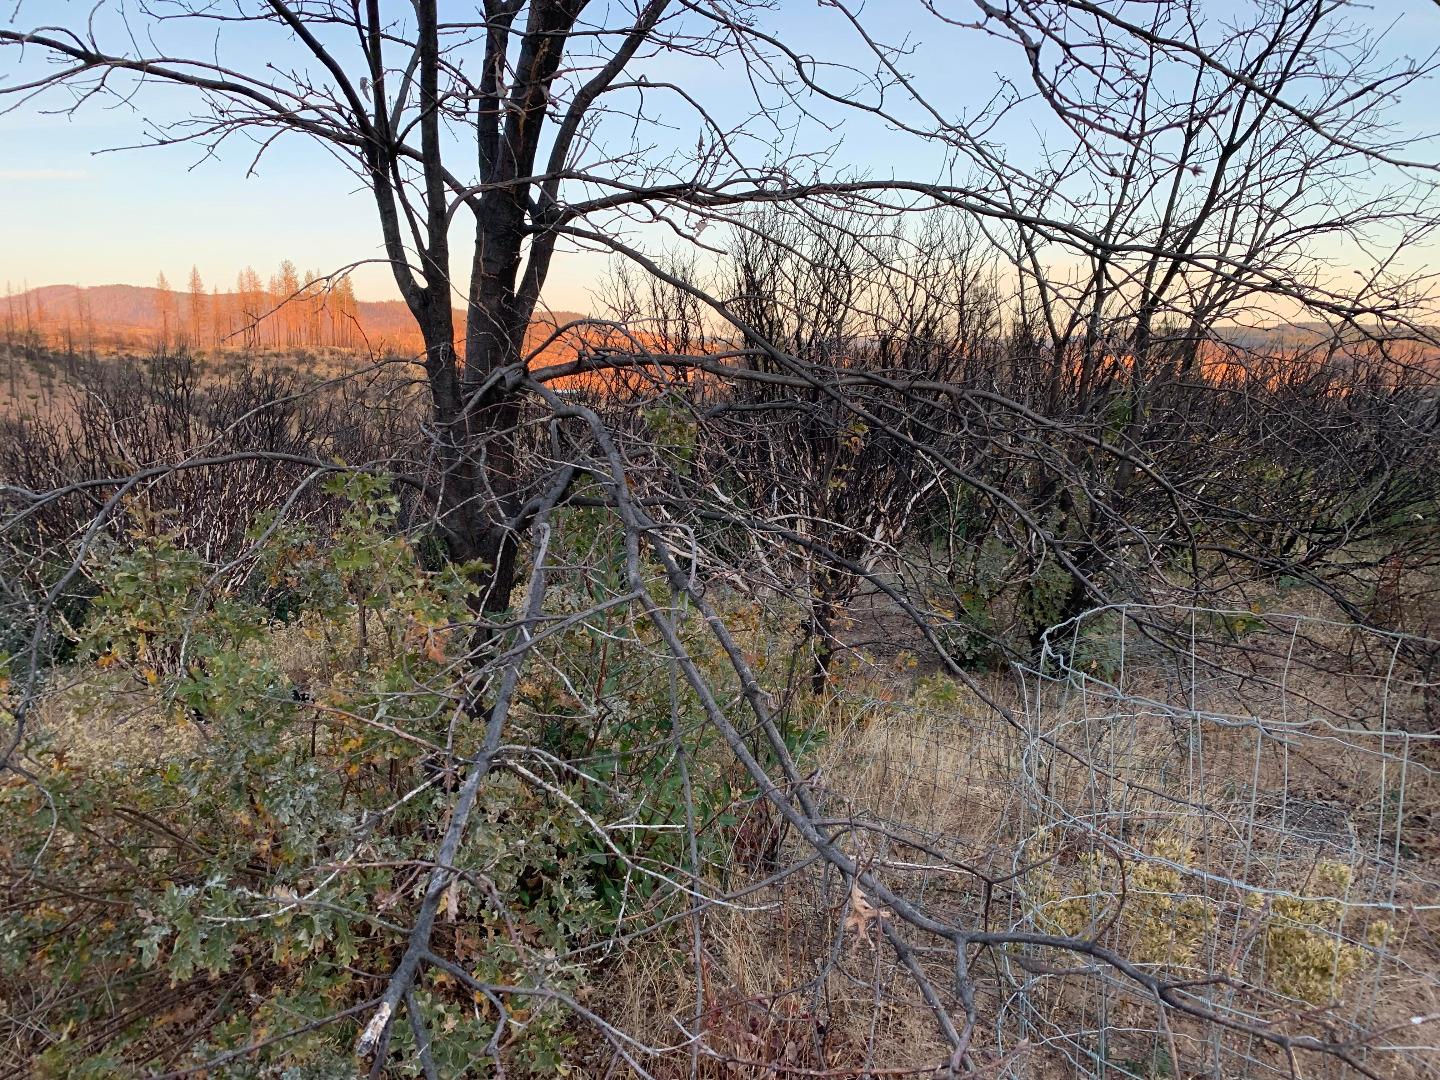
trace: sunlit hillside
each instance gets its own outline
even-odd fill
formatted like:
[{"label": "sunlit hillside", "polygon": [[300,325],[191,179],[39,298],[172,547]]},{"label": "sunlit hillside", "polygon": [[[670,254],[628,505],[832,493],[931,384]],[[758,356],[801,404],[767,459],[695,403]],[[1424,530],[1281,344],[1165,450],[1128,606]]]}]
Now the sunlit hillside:
[{"label": "sunlit hillside", "polygon": [[[268,349],[327,348],[355,349],[375,353],[424,351],[411,314],[401,301],[357,301],[347,280],[289,285],[278,279],[263,287],[256,277],[253,289],[223,292],[203,289],[184,291],[124,284],[98,286],[48,285],[8,294],[0,300],[0,333],[9,341],[32,335],[43,344],[85,352],[143,349],[181,345],[204,350],[254,348]],[[580,316],[559,310],[542,315],[545,324],[562,324]],[[463,312],[456,312],[456,326],[464,326]]]}]

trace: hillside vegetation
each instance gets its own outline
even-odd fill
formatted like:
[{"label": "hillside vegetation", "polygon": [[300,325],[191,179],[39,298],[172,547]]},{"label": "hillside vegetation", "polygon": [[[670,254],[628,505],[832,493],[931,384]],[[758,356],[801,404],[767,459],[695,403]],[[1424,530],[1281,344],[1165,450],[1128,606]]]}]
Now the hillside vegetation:
[{"label": "hillside vegetation", "polygon": [[[190,153],[195,181],[134,184],[225,214],[207,169],[280,178],[289,211],[368,215],[328,272],[240,270],[236,281],[25,291],[0,313],[0,1074],[44,1078],[862,1080],[1429,1080],[1440,1073],[1440,338],[1433,246],[1440,235],[1440,171],[1427,93],[1440,69],[1432,17],[1336,0],[971,0],[793,5],[761,0],[96,0],[82,8],[23,1],[0,7],[0,115],[8,140],[74,117],[67,139],[141,145],[157,165]],[[145,223],[88,224],[100,204],[37,189],[55,227],[110,245]],[[389,273],[399,304],[362,304],[346,275],[351,246]],[[598,256],[607,260],[582,318],[545,306]]]}]

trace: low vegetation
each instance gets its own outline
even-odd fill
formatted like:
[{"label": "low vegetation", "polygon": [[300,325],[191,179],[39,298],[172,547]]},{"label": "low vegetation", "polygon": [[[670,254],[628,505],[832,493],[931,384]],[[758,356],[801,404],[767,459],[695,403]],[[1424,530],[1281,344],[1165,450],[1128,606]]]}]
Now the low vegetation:
[{"label": "low vegetation", "polygon": [[[0,469],[0,1073],[49,1077],[584,1077],[1429,1080],[1440,1021],[1440,853],[1434,841],[1440,725],[1440,324],[1428,252],[1440,220],[1432,139],[1407,129],[1440,60],[1407,58],[1350,0],[1040,0],[812,5],[803,20],[765,0],[118,2],[55,16],[26,0],[0,10],[0,113],[146,116],[139,138],[260,170],[282,142],[318,145],[348,188],[308,173],[295,199],[320,214],[329,191],[359,192],[379,231],[370,241],[401,302],[363,307],[345,275],[243,274],[237,297],[208,305],[196,271],[184,307],[157,281],[150,340],[41,326],[27,311],[4,326]],[[552,270],[580,250],[614,260],[586,316],[547,312]],[[402,314],[405,334],[367,342],[363,319]],[[954,91],[995,62],[981,100]]]},{"label": "low vegetation", "polygon": [[[695,514],[690,541],[627,557],[627,530],[583,483],[543,533],[545,595],[488,778],[436,911],[433,964],[409,993],[428,1028],[393,1032],[394,1074],[466,1075],[488,1062],[516,1076],[633,1070],[660,1075],[860,1074],[869,1053],[917,1069],[943,1057],[906,968],[880,951],[895,914],[863,887],[822,868],[743,763],[796,770],[859,871],[881,873],[900,897],[997,936],[975,994],[1000,1025],[976,1062],[1045,1069],[1044,1030],[1085,1030],[1095,1008],[1112,1009],[1107,1045],[1076,1044],[1134,1075],[1170,1075],[1204,1053],[1240,1054],[1239,1042],[1213,1049],[1186,1009],[1158,1027],[1097,966],[1111,961],[1143,987],[1213,985],[1265,1009],[1317,1010],[1333,1024],[1421,1014],[1440,929],[1401,898],[1432,876],[1423,832],[1434,794],[1428,743],[1397,754],[1372,727],[1376,706],[1418,736],[1434,689],[1408,656],[1424,639],[1344,631],[1325,589],[1253,575],[1251,606],[1198,619],[1123,604],[1068,627],[994,569],[1017,558],[996,548],[959,576],[938,544],[884,563],[818,643],[811,610],[786,590],[813,566],[756,560],[732,521]],[[98,533],[77,491],[20,510],[6,580],[52,600],[48,637],[20,619],[9,630],[7,720],[30,710],[15,770],[5,784],[4,1049],[13,1067],[55,1077],[218,1069],[225,1075],[350,1076],[354,1039],[404,951],[407,913],[425,895],[436,848],[488,719],[470,700],[478,629],[472,613],[484,570],[446,559],[404,487],[339,463],[340,446],[383,445],[385,416],[300,369],[282,394],[244,368],[213,369],[192,357],[81,364],[44,403],[11,412],[4,454],[33,491],[68,475],[103,475],[127,448],[155,460],[219,456],[261,430],[285,459],[209,482],[170,477],[126,492]],[[726,484],[708,437],[671,390],[641,415],[659,459],[695,485]],[[1394,858],[1268,815],[1312,813],[1304,785],[1323,785],[1336,815],[1364,820]],[[1226,712],[1321,709],[1323,731],[1232,730]],[[1346,777],[1310,759],[1325,739],[1348,741],[1382,772]],[[1374,582],[1348,603],[1379,605],[1389,554],[1348,564],[1331,582]],[[747,721],[747,681],[769,687],[778,745]],[[1312,673],[1261,706],[1278,682],[1267,664],[1299,665]],[[708,613],[675,589],[675,573],[704,580]],[[1043,681],[1033,701],[1004,673],[1012,661]],[[1216,702],[1194,700],[1206,672],[1232,675]],[[1249,753],[1264,760],[1241,787],[1223,765]],[[1145,703],[1176,660],[1203,666]],[[42,642],[45,678],[26,691],[22,668]],[[734,743],[680,667],[683,658],[733,731]],[[818,694],[810,674],[816,649],[832,651]],[[710,615],[725,620],[737,658],[706,627]],[[1363,659],[1389,640],[1388,670],[1376,673]],[[1402,526],[1393,551],[1425,551]],[[646,612],[650,603],[667,612],[675,641]],[[1275,777],[1276,756],[1293,748],[1297,762]],[[890,596],[905,571],[924,577]],[[663,552],[688,559],[667,575]]]}]

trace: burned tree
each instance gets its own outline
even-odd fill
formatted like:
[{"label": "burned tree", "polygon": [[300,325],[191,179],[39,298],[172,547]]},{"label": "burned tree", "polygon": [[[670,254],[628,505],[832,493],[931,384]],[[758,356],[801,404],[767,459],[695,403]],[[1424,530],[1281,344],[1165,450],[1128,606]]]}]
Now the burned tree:
[{"label": "burned tree", "polygon": [[[6,800],[20,838],[6,849],[7,886],[27,891],[9,918],[40,976],[16,987],[14,1044],[48,1064],[205,1069],[302,1045],[322,1067],[463,1074],[485,1066],[557,1072],[585,1030],[616,1071],[702,1070],[993,1073],[1039,1047],[1006,1041],[1009,1003],[1039,1009],[1036,980],[1098,980],[1103,1039],[1139,1023],[1174,1075],[1267,1056],[1272,1069],[1313,1054],[1373,1076],[1371,1038],[1388,1024],[1362,1009],[1333,1026],[1326,996],[1391,945],[1381,919],[1347,936],[1349,864],[1308,883],[1194,874],[1200,908],[1167,906],[1193,859],[1164,827],[1199,803],[1089,754],[1124,751],[1100,721],[1072,746],[1068,721],[1037,731],[1028,704],[970,676],[929,596],[879,564],[928,554],[914,519],[962,505],[976,532],[944,541],[967,565],[995,537],[1015,591],[1066,587],[1031,628],[1043,646],[1054,624],[1130,582],[1200,586],[1229,529],[1278,526],[1273,507],[1219,505],[1210,490],[1225,454],[1189,466],[1183,450],[1245,436],[1220,421],[1176,450],[1178,422],[1235,389],[1207,368],[1235,318],[1253,306],[1287,307],[1377,336],[1421,335],[1420,279],[1384,271],[1340,284],[1305,273],[1311,242],[1333,233],[1400,251],[1429,230],[1431,172],[1371,122],[1383,98],[1417,84],[1428,63],[1376,66],[1341,2],[1261,2],[1238,30],[1205,23],[1196,4],[1042,0],[916,7],[927,28],[976,51],[1006,42],[1033,93],[1012,84],[972,113],[942,105],[859,9],[823,5],[859,60],[817,62],[761,2],[486,0],[472,16],[431,1],[118,2],[66,27],[20,26],[25,0],[0,39],[18,74],[0,90],[77,109],[162,84],[191,91],[196,113],[151,135],[210,148],[296,136],[318,141],[370,192],[388,265],[424,339],[425,449],[365,463],[290,456],[302,476],[244,531],[250,548],[219,567],[176,541],[101,544],[126,500],[193,471],[284,456],[262,447],[161,460],[40,490],[6,486],[7,538],[62,499],[94,499],[46,590],[22,601],[36,634],[7,661]],[[995,725],[1023,808],[966,852],[936,832],[874,820],[803,760],[759,617],[678,555],[703,522],[718,522],[813,569],[805,591],[823,680],[839,612],[860,580],[884,594]],[[66,688],[39,661],[53,603],[79,574],[94,575],[98,612],[77,637],[101,684],[123,669],[158,718],[203,700],[209,729],[126,788],[103,761],[78,773],[36,719]],[[757,1063],[758,1034],[715,1027],[754,998],[713,982],[717,920],[781,908],[792,881],[811,887],[824,944],[767,1004],[811,1028]],[[577,248],[610,253],[662,288],[667,333],[595,318],[533,333],[552,265]],[[634,945],[674,937],[686,992],[627,1022],[584,979]],[[933,1041],[835,1048],[820,1013],[833,986],[867,982],[852,955],[868,961],[867,1001],[923,1014]],[[326,690],[303,694],[264,642],[284,629],[246,584],[255,579],[309,589]],[[929,179],[859,178],[832,164],[838,120],[872,124],[937,153]],[[1272,978],[1296,924],[1334,960],[1322,978]],[[57,999],[43,991],[67,936],[96,958],[83,991]],[[322,482],[340,523],[323,537],[285,518],[293,493]],[[120,984],[142,988],[80,1044],[54,1035]],[[1063,1052],[1119,1068],[1064,1002],[1053,1014]],[[389,484],[430,515],[450,558],[423,560]],[[658,409],[679,401],[701,428],[698,460],[667,444]],[[1234,792],[1208,792],[1201,840],[1225,845],[1255,830],[1229,826]],[[1052,125],[1045,153],[1006,155],[1001,134],[1037,115]],[[176,57],[157,44],[174,25],[220,35],[215,46]],[[1064,693],[1093,676],[1064,658],[1064,672],[1016,667]],[[1377,833],[1397,851],[1404,823],[1380,794]],[[931,217],[966,243],[927,246],[918,210]],[[133,1022],[175,1002],[159,1035],[132,1036]],[[1360,904],[1402,910],[1377,873]],[[693,274],[660,255],[659,231],[686,247]],[[1303,545],[1354,523],[1335,504]],[[1173,912],[1193,914],[1183,949],[1172,947]],[[89,782],[121,784],[126,798],[90,799]],[[1145,844],[1120,830],[1143,803]],[[717,509],[697,479],[730,481]],[[1121,815],[1074,801],[1114,793]],[[263,58],[235,44],[249,34],[275,47]],[[1366,184],[1375,171],[1398,178],[1382,196]]]}]

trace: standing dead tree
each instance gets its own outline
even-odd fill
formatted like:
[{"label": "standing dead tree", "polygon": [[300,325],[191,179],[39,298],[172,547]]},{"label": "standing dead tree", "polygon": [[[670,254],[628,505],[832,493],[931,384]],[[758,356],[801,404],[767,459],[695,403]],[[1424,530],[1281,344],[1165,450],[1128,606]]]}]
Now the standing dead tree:
[{"label": "standing dead tree", "polygon": [[[641,372],[666,391],[696,373],[725,387],[722,413],[772,407],[796,427],[736,466],[751,475],[787,455],[815,497],[797,513],[772,491],[716,515],[823,564],[812,601],[821,638],[852,581],[866,578],[910,618],[946,668],[1015,731],[1025,719],[969,678],[920,600],[883,578],[850,538],[897,545],[910,511],[901,502],[932,482],[981,501],[1033,565],[1060,565],[1072,587],[1058,616],[1104,595],[1115,548],[1133,546],[1142,569],[1187,537],[1207,501],[1157,468],[1155,424],[1229,316],[1265,300],[1362,328],[1415,331],[1413,282],[1379,270],[1355,289],[1304,274],[1311,242],[1336,232],[1402,249],[1429,227],[1429,174],[1368,121],[1381,100],[1418,82],[1427,62],[1368,68],[1369,40],[1347,30],[1340,0],[1265,0],[1238,32],[1208,25],[1188,0],[1142,5],[1055,0],[922,7],[936,33],[1013,43],[1036,93],[1007,88],[977,115],[950,116],[906,72],[906,57],[842,2],[825,6],[863,61],[817,63],[748,0],[649,0],[601,6],[578,0],[492,0],[454,19],[435,1],[242,0],[234,9],[147,0],[105,6],[85,24],[0,28],[18,75],[1,88],[15,102],[55,94],[71,109],[158,83],[193,90],[197,115],[153,132],[158,143],[312,138],[349,167],[372,197],[388,264],[423,336],[432,465],[391,471],[425,498],[463,580],[386,593],[411,624],[389,644],[398,657],[376,692],[339,704],[283,696],[248,663],[234,607],[181,620],[180,652],[207,641],[215,664],[186,671],[175,692],[231,704],[251,734],[301,706],[325,721],[343,720],[425,752],[423,781],[408,787],[398,758],[349,762],[377,791],[342,781],[332,833],[285,838],[266,791],[248,791],[244,821],[277,824],[222,872],[197,875],[185,832],[139,819],[182,851],[166,901],[220,978],[239,931],[314,910],[357,918],[376,947],[364,995],[277,1035],[245,1037],[197,1067],[214,1067],[364,1012],[355,1048],[379,1077],[399,1054],[426,1076],[438,1076],[435,982],[462,986],[491,1034],[471,1056],[503,1065],[513,1037],[536,1018],[519,1000],[558,1004],[640,1076],[675,1054],[733,1062],[706,1040],[706,915],[744,908],[748,890],[713,886],[699,845],[745,796],[699,804],[693,778],[708,768],[768,807],[798,845],[765,886],[820,868],[844,911],[813,992],[843,968],[846,934],[884,943],[944,1050],[924,1066],[949,1077],[1004,1067],[979,1055],[990,967],[1019,954],[1063,978],[1070,962],[1101,969],[1134,1007],[1154,1008],[1179,1075],[1178,1024],[1268,1047],[1278,1061],[1315,1053],[1369,1075],[1367,1032],[1337,1034],[1302,1005],[1236,975],[1183,971],[1125,954],[1102,919],[1046,929],[990,918],[1013,876],[906,840],[985,901],[960,913],[904,887],[903,872],[866,850],[873,823],[836,818],[787,734],[761,662],[667,537],[692,527],[697,491],[652,431],[618,423],[561,382]],[[720,348],[660,348],[624,326],[556,328],[580,339],[578,359],[537,368],[525,344],[554,261],[576,247],[613,253],[722,327]],[[915,209],[960,213],[1008,259],[1018,326],[988,372],[974,358],[988,332],[960,331],[958,281],[920,292],[914,321],[879,269],[847,258]],[[687,926],[695,1001],[676,1042],[639,1038],[566,987],[568,967],[675,926]],[[935,150],[967,183],[855,178],[833,166],[828,132],[838,119],[877,123]],[[74,543],[71,576],[120,502],[157,478],[227,463],[194,456],[40,491],[6,489],[14,527],[68,494],[100,492],[94,523]],[[735,288],[711,287],[666,268],[643,229],[666,229],[704,257],[713,224],[738,230]],[[666,723],[641,728],[619,709],[607,649],[618,639],[643,657]],[[538,803],[554,813],[514,842],[517,850],[560,834],[586,855],[578,868],[563,844],[503,880],[483,846]],[[1007,158],[987,132],[1036,110],[1052,120],[1065,149],[1029,161]],[[363,470],[307,459],[305,484],[332,472],[358,506],[345,524],[359,535],[385,521],[385,501]],[[872,529],[858,488],[832,486],[861,427],[885,483]],[[5,764],[49,798],[22,734],[44,673],[31,664]],[[602,941],[587,939],[562,916],[607,888],[617,911]],[[218,33],[215,48],[178,56],[140,50],[175,24]],[[390,537],[337,562],[382,576],[404,563]],[[83,904],[101,903],[155,856],[103,866]],[[512,909],[554,888],[558,946]],[[505,946],[472,964],[461,910],[483,919]],[[1372,170],[1392,170],[1405,182],[1379,201],[1343,204]],[[55,852],[44,837],[15,854],[12,881],[55,883],[30,871]],[[114,665],[123,631],[144,651],[167,625],[115,626],[99,654]],[[274,761],[217,738],[227,777]],[[781,204],[812,222],[799,232],[756,209]],[[503,781],[529,794],[497,808],[486,797]],[[408,833],[381,833],[423,805],[429,816]],[[575,665],[571,634],[599,656],[593,669]],[[214,577],[175,557],[202,597]],[[164,937],[158,920],[142,931],[152,961]],[[947,341],[932,341],[930,307],[942,307]],[[273,44],[281,60],[245,49],[246,34]],[[627,348],[591,348],[595,332],[618,334]],[[1070,761],[1082,752],[1045,736],[1045,750]],[[703,74],[731,73],[712,101]],[[274,520],[256,527],[258,549],[279,532]],[[943,271],[914,266],[893,285]],[[375,799],[356,818],[346,800]],[[462,251],[457,220],[474,223]]]},{"label": "standing dead tree", "polygon": [[[745,336],[714,334],[707,340],[712,355],[722,351],[739,370],[718,379],[707,376],[677,386],[696,426],[694,505],[704,507],[707,490],[735,491],[739,503],[772,526],[800,539],[794,575],[772,584],[808,600],[801,648],[810,655],[809,685],[823,692],[841,641],[837,635],[858,589],[920,532],[949,488],[934,454],[953,455],[960,442],[953,403],[945,394],[912,389],[922,384],[956,386],[992,358],[1004,316],[992,264],[983,261],[955,218],[932,214],[904,227],[831,211],[796,214],[772,208],[750,215],[737,227],[725,259],[703,279],[691,271],[682,277],[691,291],[721,297],[748,329]],[[653,351],[705,354],[707,343],[687,340],[706,321],[685,292],[663,283],[644,291],[620,274],[615,317],[642,332]],[[810,372],[825,372],[823,384],[810,384],[795,375],[795,360]],[[844,395],[833,394],[835,379],[845,383]],[[767,351],[778,348],[787,359],[783,364]]]},{"label": "standing dead tree", "polygon": [[[1022,225],[996,234],[1020,275],[1020,303],[1036,363],[1033,388],[1015,395],[1044,412],[1157,458],[1185,443],[1173,433],[1216,377],[1261,367],[1267,353],[1288,353],[1303,371],[1321,350],[1372,338],[1433,340],[1420,297],[1430,290],[1428,278],[1392,252],[1432,233],[1437,217],[1428,189],[1417,198],[1403,166],[1407,149],[1377,105],[1425,65],[1388,67],[1364,27],[1341,18],[1345,4],[1266,4],[1219,49],[1207,45],[1207,12],[1201,4],[1152,5],[1144,14],[1115,5],[1063,1],[985,7],[991,28],[1028,50],[1033,91],[1074,131],[1085,135],[1046,155],[1043,166],[1010,182],[1014,200],[1037,216],[1083,222],[1105,242],[1066,265],[1044,235]],[[1076,559],[1087,575],[1101,575],[1131,544],[1162,536],[1163,502],[1130,463],[1082,452],[1085,498],[1076,500],[1073,485],[1042,480],[1037,501],[1054,507],[1058,527],[1083,537]],[[1270,344],[1253,328],[1278,322],[1309,325],[1313,340]],[[1078,575],[1057,615],[1071,617],[1096,599]],[[1181,482],[1187,464],[1166,456],[1164,474]],[[1126,530],[1148,516],[1147,503],[1158,513],[1150,528]],[[1258,559],[1285,562],[1282,552],[1255,552]],[[1337,257],[1341,245],[1358,258]]]}]

